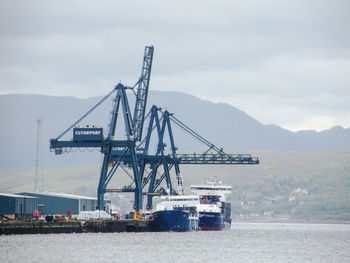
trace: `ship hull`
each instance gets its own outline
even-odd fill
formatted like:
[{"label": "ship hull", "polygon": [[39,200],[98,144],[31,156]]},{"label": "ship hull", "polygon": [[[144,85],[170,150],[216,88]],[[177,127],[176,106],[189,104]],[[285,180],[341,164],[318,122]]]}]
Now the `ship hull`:
[{"label": "ship hull", "polygon": [[166,210],[162,211],[157,211],[152,213],[152,219],[149,224],[150,230],[158,232],[159,231],[189,231],[191,227],[190,226],[189,212],[185,211],[177,210]]},{"label": "ship hull", "polygon": [[229,220],[225,219],[223,214],[222,213],[210,212],[200,212],[199,215],[199,230],[204,231],[220,231],[226,229],[230,229],[231,225],[231,220]]}]

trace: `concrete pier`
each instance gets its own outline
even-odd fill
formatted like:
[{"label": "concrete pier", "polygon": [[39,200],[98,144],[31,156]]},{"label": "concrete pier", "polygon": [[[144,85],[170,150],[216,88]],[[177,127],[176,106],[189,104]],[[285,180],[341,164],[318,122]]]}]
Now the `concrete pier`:
[{"label": "concrete pier", "polygon": [[149,221],[135,220],[87,220],[85,221],[76,220],[68,222],[41,222],[37,221],[29,222],[18,222],[20,221],[0,223],[0,235],[23,234],[39,234],[62,233],[76,233],[99,232],[145,232],[149,231],[148,225]]},{"label": "concrete pier", "polygon": [[90,220],[85,222],[83,226],[83,230],[87,232],[146,232],[149,230],[148,227],[148,221],[136,220]]}]

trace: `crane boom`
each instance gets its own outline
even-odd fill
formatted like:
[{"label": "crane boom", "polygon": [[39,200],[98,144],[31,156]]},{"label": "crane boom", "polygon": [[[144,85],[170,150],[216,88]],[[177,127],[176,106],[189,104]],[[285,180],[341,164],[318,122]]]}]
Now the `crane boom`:
[{"label": "crane boom", "polygon": [[145,49],[142,68],[141,76],[138,82],[138,86],[137,91],[135,106],[133,118],[134,134],[134,141],[141,141],[144,120],[148,93],[150,77],[152,64],[154,47],[152,46],[146,46]]}]

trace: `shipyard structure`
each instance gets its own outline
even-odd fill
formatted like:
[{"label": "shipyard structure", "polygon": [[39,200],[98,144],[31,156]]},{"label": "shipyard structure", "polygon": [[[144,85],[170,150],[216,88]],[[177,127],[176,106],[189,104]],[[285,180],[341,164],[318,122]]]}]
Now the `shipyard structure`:
[{"label": "shipyard structure", "polygon": [[[259,164],[259,159],[248,154],[230,154],[204,138],[170,112],[155,105],[150,107],[150,111],[146,114],[146,110],[154,50],[154,46],[145,46],[141,74],[135,84],[130,86],[120,83],[115,86],[113,90],[104,97],[95,105],[55,138],[50,140],[50,148],[57,154],[69,153],[74,149],[96,149],[101,152],[103,161],[101,167],[100,177],[97,187],[97,208],[102,211],[105,206],[104,193],[133,193],[134,197],[133,207],[134,211],[134,219],[142,219],[143,211],[153,211],[153,197],[166,194],[171,195],[184,195],[183,182],[183,177],[180,170],[180,165],[252,165]],[[187,154],[177,152],[176,139],[173,132],[173,126],[176,126],[207,149],[203,152]],[[83,121],[105,102],[112,96],[112,108],[110,112],[110,121],[107,128],[96,128],[93,122],[88,125],[82,125]],[[110,187],[110,183],[116,175],[127,177],[131,179],[129,184],[117,187]],[[133,111],[129,100],[129,95],[136,95]],[[146,197],[145,208],[143,201]]]},{"label": "shipyard structure", "polygon": [[[50,140],[50,149],[56,154],[68,153],[76,149],[83,150],[97,150],[101,152],[102,160],[100,175],[97,185],[97,199],[92,199],[67,196],[20,193],[36,200],[38,208],[47,213],[52,213],[56,211],[64,212],[69,205],[72,213],[88,210],[96,207],[98,211],[107,210],[108,204],[105,199],[105,193],[132,193],[134,197],[132,217],[125,221],[91,222],[87,224],[96,230],[121,229],[140,231],[148,230],[161,231],[178,230],[176,231],[222,229],[231,222],[230,216],[231,212],[229,203],[225,201],[225,193],[229,193],[229,187],[223,191],[219,186],[210,185],[210,193],[206,187],[193,190],[202,191],[195,196],[185,196],[183,185],[183,176],[180,169],[180,165],[254,165],[259,164],[259,159],[248,154],[230,154],[203,137],[179,119],[172,113],[155,105],[150,107],[150,111],[146,114],[146,110],[154,50],[154,46],[145,46],[141,74],[135,84],[130,86],[119,83],[104,97],[95,105],[56,137]],[[190,154],[179,153],[173,131],[174,126],[195,140],[203,145],[204,151]],[[96,127],[94,123],[83,124],[87,117],[111,97],[112,105],[108,126],[104,128]],[[125,185],[111,186],[115,175],[127,177],[130,182]],[[153,204],[153,197],[159,197],[162,203],[154,209]],[[129,99],[129,95],[135,95],[135,101],[133,111]]]}]

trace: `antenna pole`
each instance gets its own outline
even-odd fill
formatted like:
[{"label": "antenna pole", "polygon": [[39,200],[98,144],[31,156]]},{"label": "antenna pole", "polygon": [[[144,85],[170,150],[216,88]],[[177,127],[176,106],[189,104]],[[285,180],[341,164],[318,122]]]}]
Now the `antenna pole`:
[{"label": "antenna pole", "polygon": [[42,118],[38,118],[37,121],[37,130],[36,147],[36,155],[35,168],[35,172],[34,189],[35,194],[38,190],[37,186],[38,182],[39,165],[40,153],[40,135],[41,127],[43,120]]}]

